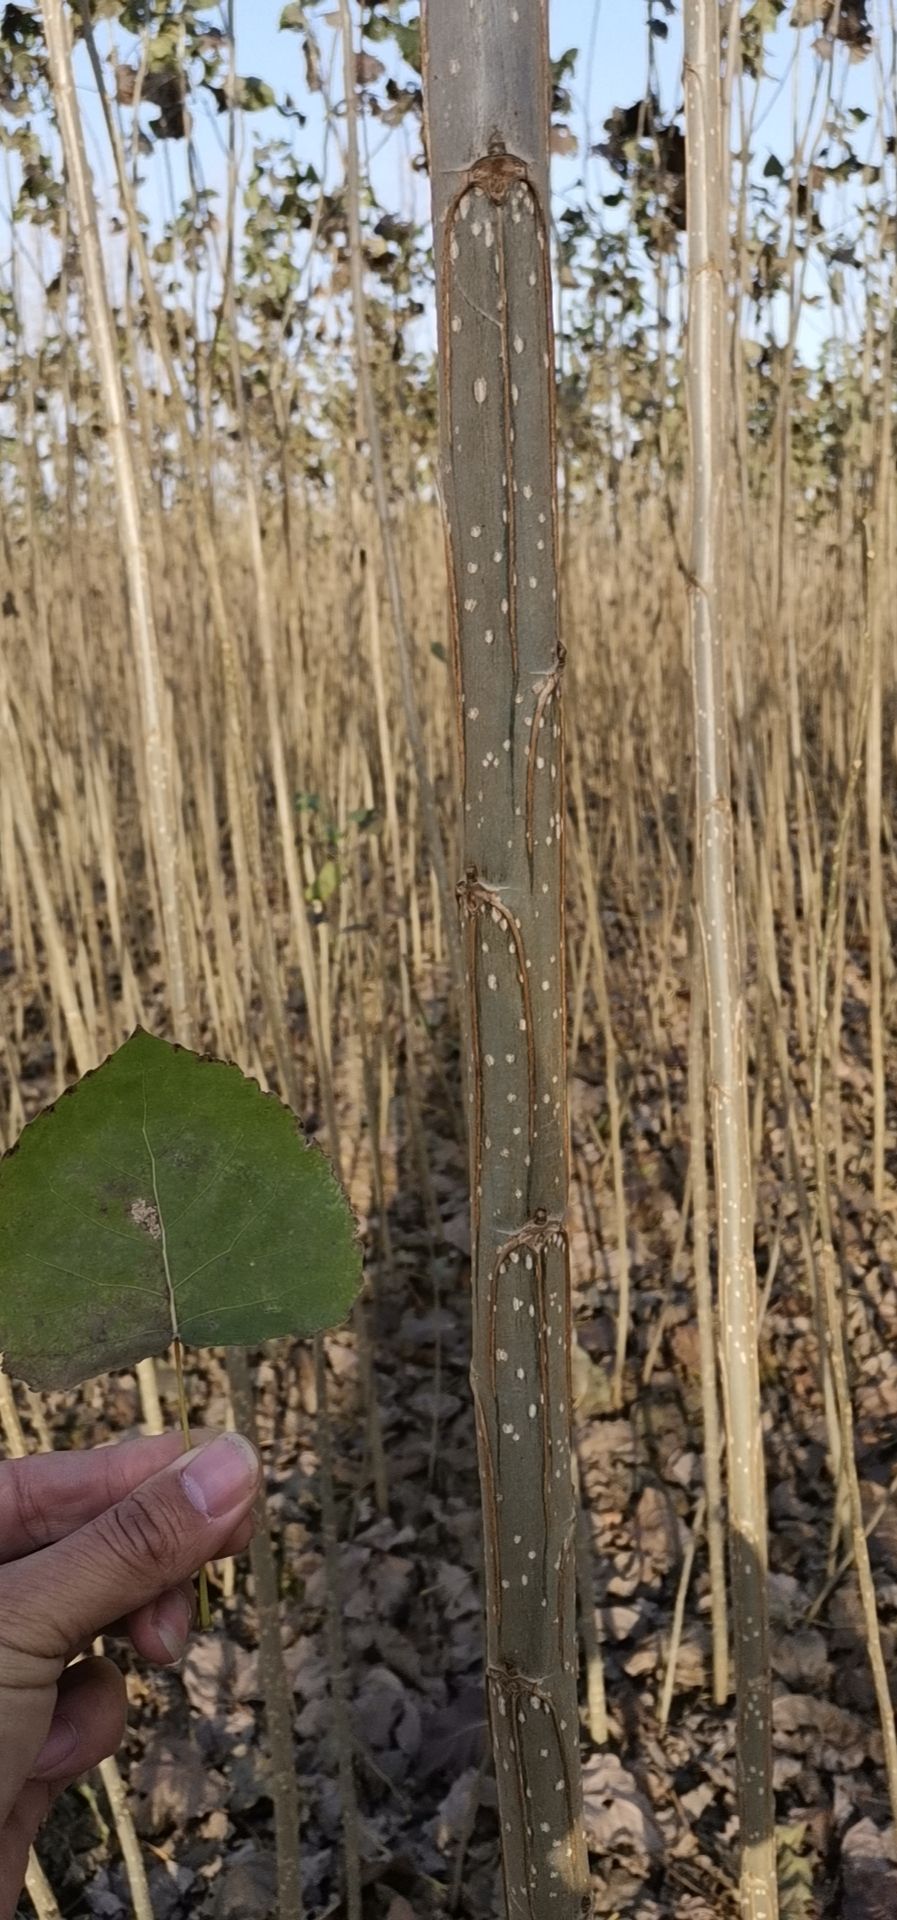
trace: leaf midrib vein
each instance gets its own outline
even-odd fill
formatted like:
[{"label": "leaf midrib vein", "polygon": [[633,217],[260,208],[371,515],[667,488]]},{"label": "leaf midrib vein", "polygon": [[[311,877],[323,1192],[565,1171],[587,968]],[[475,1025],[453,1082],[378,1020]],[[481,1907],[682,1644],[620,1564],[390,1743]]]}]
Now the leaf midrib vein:
[{"label": "leaf midrib vein", "polygon": [[[182,1336],[177,1304],[177,1297],[194,1278],[221,1259],[227,1258],[243,1235],[274,1202],[280,1191],[280,1182],[274,1185],[262,1207],[254,1207],[227,1247],[221,1249],[176,1281],[172,1277],[168,1253],[167,1228],[158,1187],[156,1159],[147,1128],[147,1079],[145,1068],[142,1075],[144,1102],[142,1132],[150,1164],[154,1201],[160,1227],[162,1260],[167,1293],[173,1340],[180,1340]],[[267,1304],[264,1300],[250,1304]],[[208,1184],[213,1185],[216,1174]]]},{"label": "leaf midrib vein", "polygon": [[149,1157],[155,1206],[160,1227],[162,1260],[167,1292],[173,1340],[178,1340],[180,1336],[175,1296],[170,1269],[168,1255],[166,1225],[158,1189],[156,1161],[147,1130],[147,1086],[145,1068],[142,1075],[144,1104],[142,1127],[143,1137]]}]

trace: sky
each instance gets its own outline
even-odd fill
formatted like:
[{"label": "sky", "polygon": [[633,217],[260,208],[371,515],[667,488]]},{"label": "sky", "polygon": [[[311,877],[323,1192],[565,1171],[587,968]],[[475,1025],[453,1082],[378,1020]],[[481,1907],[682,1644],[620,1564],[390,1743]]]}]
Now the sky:
[{"label": "sky", "polygon": [[[590,37],[593,17],[597,10],[596,53],[594,89],[597,104],[607,101],[606,112],[617,99],[631,90],[633,99],[639,96],[645,72],[645,16],[641,0],[600,0],[596,10],[593,0],[550,0],[550,24],[552,52],[555,57],[567,47],[585,47]],[[285,68],[290,58],[289,47],[297,48],[296,37],[276,31],[283,0],[238,0],[237,13],[238,50],[243,69],[269,73],[276,70],[287,85]]]}]

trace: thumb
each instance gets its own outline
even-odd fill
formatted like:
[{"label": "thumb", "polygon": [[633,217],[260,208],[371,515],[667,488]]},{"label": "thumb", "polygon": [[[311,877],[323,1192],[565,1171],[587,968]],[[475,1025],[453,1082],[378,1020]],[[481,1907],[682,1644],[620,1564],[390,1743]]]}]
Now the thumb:
[{"label": "thumb", "polygon": [[7,1625],[12,1624],[12,1645],[46,1660],[64,1660],[111,1623],[191,1576],[206,1561],[215,1557],[252,1506],[260,1478],[260,1459],[244,1436],[230,1432],[184,1454],[69,1536],[1,1571],[0,1582],[0,1686]]},{"label": "thumb", "polygon": [[20,1766],[11,1768],[24,1781],[45,1736],[53,1708],[56,1683],[70,1655],[114,1621],[138,1609],[189,1577],[206,1561],[216,1557],[251,1508],[259,1484],[260,1463],[254,1448],[239,1434],[229,1433],[189,1452],[64,1539],[0,1569],[0,1825],[11,1804],[10,1748]]}]

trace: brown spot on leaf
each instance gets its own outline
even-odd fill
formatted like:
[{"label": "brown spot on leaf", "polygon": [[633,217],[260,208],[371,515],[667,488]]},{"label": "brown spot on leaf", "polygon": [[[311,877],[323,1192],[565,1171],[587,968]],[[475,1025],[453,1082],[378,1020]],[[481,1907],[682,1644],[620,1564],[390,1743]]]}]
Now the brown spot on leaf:
[{"label": "brown spot on leaf", "polygon": [[161,1237],[162,1229],[158,1210],[155,1205],[142,1198],[137,1198],[128,1209],[130,1217],[134,1223],[148,1233],[152,1239],[157,1240]]}]

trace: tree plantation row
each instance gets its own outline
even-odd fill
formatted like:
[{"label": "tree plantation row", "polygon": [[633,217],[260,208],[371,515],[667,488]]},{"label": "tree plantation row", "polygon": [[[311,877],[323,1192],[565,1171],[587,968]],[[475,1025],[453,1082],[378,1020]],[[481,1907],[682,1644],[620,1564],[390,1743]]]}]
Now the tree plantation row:
[{"label": "tree plantation row", "polygon": [[0,18],[0,111],[8,249],[0,272],[0,419],[4,436],[0,664],[0,1098],[0,1419],[9,1459],[132,1442],[135,1429],[236,1427],[262,1451],[266,1485],[248,1558],[213,1560],[197,1575],[198,1632],[180,1666],[156,1670],[109,1638],[130,1703],[124,1748],[58,1797],[29,1854],[22,1914],[391,1919],[582,1920],[591,1915],[873,1920],[897,1899],[894,1178],[895,636],[894,396],[897,16],[893,0],[647,0],[626,20],[545,0],[337,0],[247,9],[158,0],[37,0]]}]

